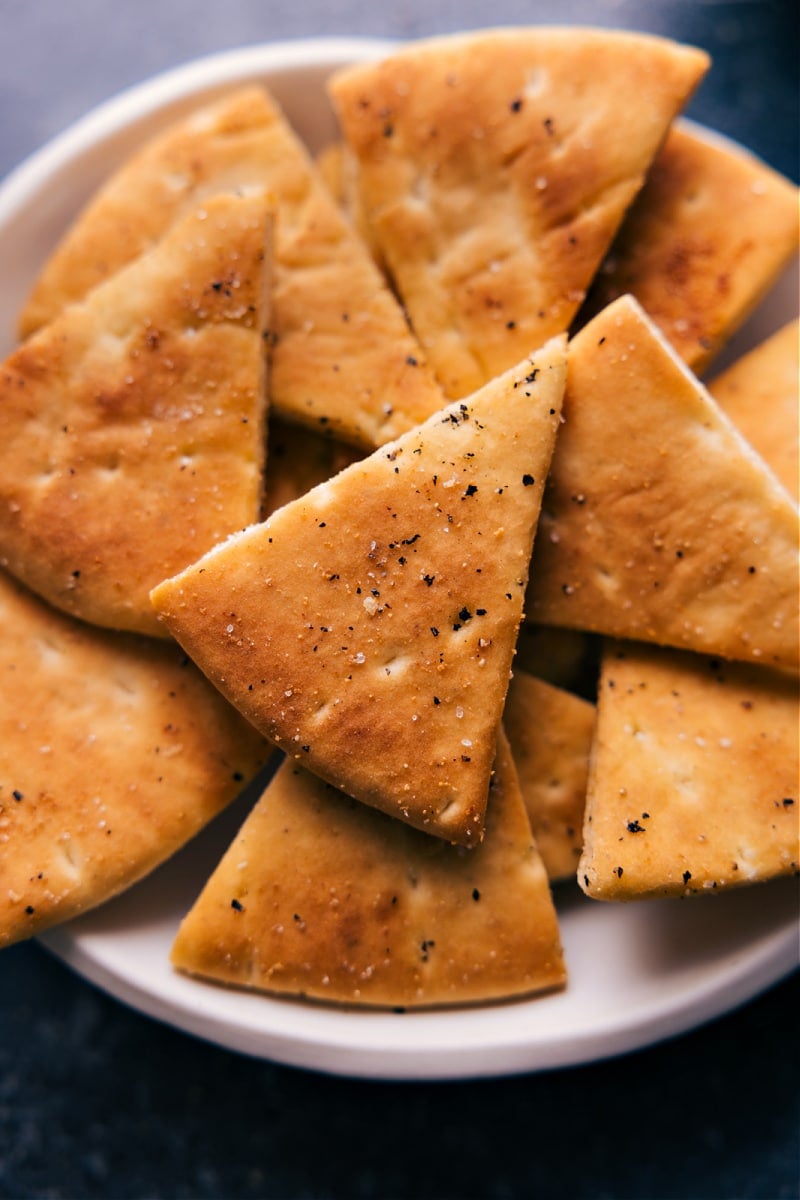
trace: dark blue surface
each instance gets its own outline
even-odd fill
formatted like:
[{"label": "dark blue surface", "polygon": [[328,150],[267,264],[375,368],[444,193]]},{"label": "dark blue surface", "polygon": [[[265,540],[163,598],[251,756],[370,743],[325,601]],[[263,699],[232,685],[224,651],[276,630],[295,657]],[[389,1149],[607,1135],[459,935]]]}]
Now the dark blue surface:
[{"label": "dark blue surface", "polygon": [[[798,981],[795,977],[729,1016],[670,1043],[594,1066],[496,1081],[437,1084],[379,1084],[336,1079],[255,1061],[211,1047],[131,1012],[68,972],[33,944],[0,954],[0,1197],[19,1199],[234,1197],[458,1200],[462,1198],[604,1200],[675,1198],[777,1200],[799,1196]],[[396,0],[391,4],[346,0],[277,5],[250,0],[141,0],[117,5],[103,0],[0,0],[3,49],[0,73],[0,175],[87,109],[129,84],[200,54],[257,41],[328,34],[408,37],[495,23],[582,22],[647,30],[695,43],[711,51],[715,63],[689,114],[741,141],[795,180],[798,175],[798,22],[794,3],[524,3],[513,0]]]},{"label": "dark blue surface", "polygon": [[4,952],[0,996],[3,1023],[0,1053],[0,1194],[5,1197],[96,1198],[382,1198],[406,1197],[427,1200],[558,1198],[569,1200],[730,1200],[734,1197],[787,1200],[797,1195],[798,979],[790,980],[736,1013],[664,1045],[594,1066],[495,1081],[429,1084],[384,1084],[331,1078],[248,1059],[210,1046],[128,1011],[80,981],[35,947],[17,947]]}]

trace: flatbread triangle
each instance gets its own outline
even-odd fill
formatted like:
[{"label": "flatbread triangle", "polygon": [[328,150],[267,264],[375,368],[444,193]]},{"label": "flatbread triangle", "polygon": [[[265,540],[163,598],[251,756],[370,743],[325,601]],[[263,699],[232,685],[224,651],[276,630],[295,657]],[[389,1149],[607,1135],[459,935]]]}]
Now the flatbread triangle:
[{"label": "flatbread triangle", "polygon": [[685,895],[747,884],[798,873],[798,780],[800,771],[797,681],[749,664],[727,662],[666,648],[610,641],[604,655],[599,690],[597,736],[587,800],[584,849],[578,869],[579,884],[594,899],[625,900],[655,895]]},{"label": "flatbread triangle", "polygon": [[413,1008],[475,1003],[526,995],[563,986],[566,976],[555,911],[543,865],[534,845],[507,744],[501,734],[488,806],[486,840],[467,853],[350,799],[290,760],[284,762],[181,925],[172,950],[172,963],[182,971],[224,984],[348,1005]]},{"label": "flatbread triangle", "polygon": [[450,840],[471,844],[480,841],[497,724],[501,716],[521,613],[531,547],[558,423],[565,371],[565,339],[560,337],[470,398],[447,407],[418,428],[274,513],[267,521],[236,536],[152,593],[153,604],[167,627],[212,680],[253,723],[293,757],[352,796]]},{"label": "flatbread triangle", "polygon": [[798,512],[789,495],[670,347],[658,329],[631,297],[623,297],[603,311],[570,342],[564,417],[545,496],[526,605],[527,617],[547,625],[564,625],[625,638],[660,643],[796,671],[798,663]]},{"label": "flatbread triangle", "polygon": [[3,437],[0,441],[0,557],[14,574],[57,607],[98,625],[164,636],[149,603],[149,590],[167,574],[175,573],[230,533],[259,519],[262,499],[267,396],[264,332],[268,327],[271,201],[265,194],[227,194],[215,197],[171,228],[162,240],[22,344],[0,368]]},{"label": "flatbread triangle", "polygon": [[0,947],[29,937],[95,907],[138,881],[173,854],[231,802],[266,761],[271,748],[187,660],[180,648],[162,641],[93,628],[52,608],[0,571],[0,835]]},{"label": "flatbread triangle", "polygon": [[328,86],[346,141],[356,159],[361,211],[447,397],[462,397],[521,359],[530,349],[569,327],[586,290],[671,123],[709,67],[704,52],[660,38],[594,29],[530,27],[487,30],[414,42],[381,61],[358,64],[335,73]]}]

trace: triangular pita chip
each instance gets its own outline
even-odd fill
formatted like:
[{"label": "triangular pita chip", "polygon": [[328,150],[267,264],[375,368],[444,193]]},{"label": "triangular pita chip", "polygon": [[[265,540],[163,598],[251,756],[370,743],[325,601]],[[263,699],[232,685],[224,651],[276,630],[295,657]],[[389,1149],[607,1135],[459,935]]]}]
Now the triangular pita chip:
[{"label": "triangular pita chip", "polygon": [[712,396],[774,472],[796,501],[800,490],[798,486],[798,465],[800,461],[800,439],[798,427],[798,340],[800,324],[795,319],[732,365],[707,385]]},{"label": "triangular pita chip", "polygon": [[506,701],[503,724],[510,744],[533,834],[550,880],[574,877],[582,844],[582,829],[590,755],[595,725],[595,706],[582,698],[515,668]]},{"label": "triangular pita chip", "polygon": [[171,855],[233,799],[268,756],[269,746],[216,692],[177,647],[146,638],[91,628],[54,610],[0,572],[0,945],[20,940],[93,907],[135,883]]},{"label": "triangular pita chip", "polygon": [[544,501],[527,602],[528,616],[537,621],[676,646],[796,670],[798,659],[798,514],[789,496],[696,380],[634,300],[625,296],[602,312],[570,342],[564,416]]},{"label": "triangular pita chip", "polygon": [[248,87],[201,109],[154,138],[112,175],[69,231],[45,267],[21,320],[22,332],[29,333],[156,241],[181,212],[220,190],[267,188],[277,204],[270,397],[273,409],[371,449],[407,430],[446,403],[400,308],[364,246],[337,208],[306,150],[272,98],[262,88]]},{"label": "triangular pita chip", "polygon": [[100,625],[164,636],[148,601],[152,585],[191,562],[230,533],[260,518],[266,407],[264,335],[268,301],[268,203],[264,195],[220,195],[172,228],[161,243],[104,283],[19,347],[0,368],[3,437],[0,443],[0,556],[11,571],[57,607]]},{"label": "triangular pita chip", "polygon": [[684,360],[697,373],[701,373],[769,289],[798,247],[798,193],[795,186],[749,153],[731,143],[700,136],[681,126],[672,129],[592,286],[579,319],[584,322],[623,294],[633,294]]},{"label": "triangular pita chip", "polygon": [[556,916],[542,862],[535,848],[510,757],[502,737],[488,805],[486,838],[482,845],[467,851],[428,836],[347,797],[291,761],[285,761],[180,928],[171,958],[178,969],[227,984],[351,1005],[418,1008],[499,1000],[563,986],[565,974]]},{"label": "triangular pita chip", "polygon": [[796,682],[749,664],[731,664],[669,649],[611,642],[604,660],[599,696],[597,738],[587,801],[585,847],[577,874],[583,889],[597,899],[630,899],[649,895],[703,892],[795,873],[798,869],[798,729],[798,692]]},{"label": "triangular pita chip", "polygon": [[412,322],[447,395],[454,399],[468,394],[570,324],[590,282],[672,121],[708,68],[708,57],[698,50],[644,35],[596,30],[529,27],[447,36],[414,43],[383,61],[359,64],[335,74],[328,86],[347,141],[357,159],[363,211]]},{"label": "triangular pita chip", "polygon": [[152,593],[156,610],[197,663],[255,725],[307,767],[351,795],[443,837],[468,844],[480,841],[496,728],[501,715],[522,607],[530,550],[558,423],[565,370],[565,339],[558,339],[466,401],[455,403],[418,428],[273,514],[266,522],[237,535]]}]

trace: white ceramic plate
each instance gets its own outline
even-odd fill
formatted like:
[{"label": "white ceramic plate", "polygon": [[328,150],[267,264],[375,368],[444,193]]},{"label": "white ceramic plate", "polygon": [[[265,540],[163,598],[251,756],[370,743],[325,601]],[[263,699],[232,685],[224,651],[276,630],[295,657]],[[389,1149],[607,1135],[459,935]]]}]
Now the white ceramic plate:
[{"label": "white ceramic plate", "polygon": [[[176,928],[247,811],[245,796],[166,866],[122,897],[42,938],[46,946],[82,975],[130,1005],[203,1038],[247,1054],[334,1073],[375,1078],[449,1078],[507,1074],[587,1062],[651,1044],[695,1026],[738,1005],[790,972],[797,963],[797,890],[791,880],[711,898],[614,906],[587,901],[573,885],[556,889],[570,983],[566,992],[526,1001],[455,1011],[400,1014],[344,1011],[219,988],[176,975],[167,959]],[[338,65],[387,51],[388,42],[331,39],[259,46],[207,58],[165,74],[104,104],[27,161],[0,186],[0,258],[4,268],[0,297],[0,355],[13,346],[16,314],[38,269],[64,227],[99,182],[142,140],[168,121],[237,82],[265,81],[312,150],[324,145],[336,132],[323,89],[325,77]],[[781,283],[738,338],[732,354],[749,347],[795,313],[796,276]]]}]

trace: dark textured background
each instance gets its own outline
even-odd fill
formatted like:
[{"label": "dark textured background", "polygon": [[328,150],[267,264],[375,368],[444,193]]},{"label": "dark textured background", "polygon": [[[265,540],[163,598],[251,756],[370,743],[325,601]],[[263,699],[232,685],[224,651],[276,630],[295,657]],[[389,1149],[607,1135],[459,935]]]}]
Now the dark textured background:
[{"label": "dark textured background", "polygon": [[[329,1197],[388,1200],[394,1197],[601,1200],[676,1198],[778,1200],[800,1196],[798,1150],[798,978],[793,978],[731,1015],[664,1045],[594,1066],[495,1081],[431,1084],[381,1084],[336,1079],[246,1059],[205,1044],[129,1011],[71,974],[35,945],[22,945],[0,955],[0,1196],[7,1198],[262,1198],[294,1200]],[[798,22],[794,3],[624,2],[530,4],[515,0],[396,0],[391,4],[354,0],[266,0],[0,0],[0,176],[97,102],[160,70],[213,51],[255,42],[327,34],[408,37],[496,23],[579,22],[648,30],[698,44],[711,52],[715,63],[689,114],[743,142],[793,179],[798,179]]]}]

